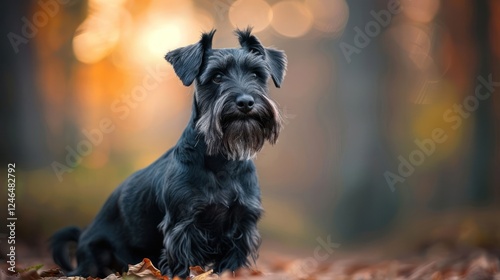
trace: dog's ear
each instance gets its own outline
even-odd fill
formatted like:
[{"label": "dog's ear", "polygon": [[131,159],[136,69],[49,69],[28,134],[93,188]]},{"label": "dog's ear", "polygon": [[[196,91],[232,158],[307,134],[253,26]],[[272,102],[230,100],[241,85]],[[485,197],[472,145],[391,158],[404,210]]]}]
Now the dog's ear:
[{"label": "dog's ear", "polygon": [[238,38],[241,47],[248,51],[262,56],[268,64],[270,69],[271,76],[276,87],[280,87],[285,75],[287,63],[287,59],[284,51],[278,50],[271,48],[267,48],[263,47],[258,38],[251,34],[252,28],[248,27],[247,29],[243,30],[237,29],[235,32]]},{"label": "dog's ear", "polygon": [[185,86],[190,86],[198,75],[203,59],[204,54],[206,50],[211,49],[212,45],[212,41],[214,34],[216,30],[214,29],[207,33],[203,33],[199,42],[195,44],[189,45],[185,47],[179,48],[171,51],[166,54],[165,58],[168,62],[172,64],[175,72]]},{"label": "dog's ear", "polygon": [[266,60],[270,67],[271,71],[271,75],[273,79],[275,86],[279,88],[285,76],[287,64],[287,59],[284,51],[270,48],[265,48],[266,54]]}]

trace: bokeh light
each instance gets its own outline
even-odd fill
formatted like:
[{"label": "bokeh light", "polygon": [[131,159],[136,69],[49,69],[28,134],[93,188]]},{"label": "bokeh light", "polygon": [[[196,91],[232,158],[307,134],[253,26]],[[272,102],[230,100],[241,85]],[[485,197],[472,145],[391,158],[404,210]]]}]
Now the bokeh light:
[{"label": "bokeh light", "polygon": [[182,34],[181,25],[177,22],[170,20],[171,21],[164,20],[163,22],[159,22],[155,24],[151,24],[145,27],[142,33],[142,39],[147,48],[146,50],[148,54],[157,59],[164,56],[167,50],[173,49],[181,45],[183,35]]},{"label": "bokeh light", "polygon": [[272,27],[280,34],[287,37],[300,37],[306,34],[311,28],[313,19],[312,15],[307,6],[301,3],[293,1],[283,1],[276,4],[272,7],[273,14],[273,18],[271,22]]},{"label": "bokeh light", "polygon": [[111,53],[111,52],[118,42],[120,32],[116,25],[112,23],[109,25],[100,25],[96,23],[100,20],[99,19],[91,18],[82,24],[77,32],[78,33],[73,40],[73,48],[76,58],[81,62],[89,64],[98,62]]},{"label": "bokeh light", "polygon": [[341,34],[345,27],[347,23],[349,16],[349,8],[345,0],[307,0],[306,3],[310,10],[314,18],[314,27],[318,30],[322,32],[329,33],[329,35],[337,36]]},{"label": "bokeh light", "polygon": [[214,21],[212,17],[202,10],[196,9],[190,9],[182,11],[178,14],[166,16],[155,7],[150,7],[147,17],[143,20],[142,24],[137,25],[133,32],[133,39],[132,43],[123,42],[123,46],[125,50],[123,56],[142,64],[144,61],[151,62],[158,62],[158,58],[162,59],[168,51],[187,45],[192,44],[199,40],[201,32],[211,30],[214,25]]},{"label": "bokeh light", "polygon": [[123,1],[112,1],[106,2],[94,0],[89,2],[89,15],[85,20],[78,28],[73,39],[73,51],[77,60],[84,63],[90,64],[98,62],[110,54],[119,42],[121,30],[120,30],[122,18],[127,18],[128,12],[122,7]]},{"label": "bokeh light", "polygon": [[430,66],[434,65],[433,59],[431,55],[431,39],[429,35],[429,31],[413,25],[407,24],[401,24],[390,29],[389,33],[394,38],[396,43],[403,51],[410,60],[414,66],[415,66],[419,69],[423,70]]},{"label": "bokeh light", "polygon": [[233,27],[244,28],[247,26],[253,27],[253,32],[258,32],[263,30],[268,27],[270,23],[273,16],[271,8],[268,3],[262,0],[238,0],[232,4],[229,10],[229,19]]},{"label": "bokeh light", "polygon": [[415,21],[425,23],[432,21],[439,10],[440,2],[439,0],[423,0],[417,1],[407,0],[403,0],[402,5],[404,14],[409,18]]}]

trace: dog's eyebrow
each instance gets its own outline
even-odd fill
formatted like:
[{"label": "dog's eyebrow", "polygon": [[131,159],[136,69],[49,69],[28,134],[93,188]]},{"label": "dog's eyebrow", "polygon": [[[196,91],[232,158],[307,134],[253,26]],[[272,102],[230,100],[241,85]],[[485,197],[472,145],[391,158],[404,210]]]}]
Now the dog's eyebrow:
[{"label": "dog's eyebrow", "polygon": [[207,66],[203,73],[200,77],[200,82],[203,84],[207,82],[212,76],[219,72],[226,73],[228,68],[235,64],[236,64],[236,60],[232,55],[219,53],[215,53],[208,58]]},{"label": "dog's eyebrow", "polygon": [[[266,80],[269,76],[269,67],[267,63],[263,60],[261,56],[250,54],[240,57],[236,57],[230,54],[224,54],[218,53],[208,58],[209,63],[205,69],[200,77],[200,82],[203,84],[207,82],[211,78],[218,73],[228,74],[228,69],[238,66],[238,65],[248,73],[255,73],[260,78]],[[241,63],[237,63],[239,59]]]},{"label": "dog's eyebrow", "polygon": [[263,72],[264,76],[267,76],[267,71],[269,71],[270,70],[268,64],[263,60],[262,56],[258,55],[248,55],[244,57],[243,65],[249,70]]},{"label": "dog's eyebrow", "polygon": [[206,69],[213,68],[224,69],[235,65],[236,64],[236,60],[234,56],[230,54],[227,54],[217,53],[208,58],[209,64]]}]

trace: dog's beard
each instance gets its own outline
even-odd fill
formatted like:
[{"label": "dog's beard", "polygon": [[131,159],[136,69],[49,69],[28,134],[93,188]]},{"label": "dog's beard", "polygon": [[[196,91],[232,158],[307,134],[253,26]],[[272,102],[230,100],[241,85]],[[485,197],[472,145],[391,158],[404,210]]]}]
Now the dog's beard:
[{"label": "dog's beard", "polygon": [[227,158],[231,160],[247,160],[255,157],[257,153],[261,150],[266,140],[271,144],[275,144],[278,138],[282,125],[282,118],[279,110],[276,104],[271,100],[265,96],[260,96],[262,102],[257,102],[254,108],[250,114],[244,116],[234,111],[234,107],[224,98],[219,98],[216,103],[211,112],[207,112],[201,116],[196,125],[197,129],[203,134],[207,145],[207,155],[214,155],[221,153]]},{"label": "dog's beard", "polygon": [[265,140],[260,124],[256,120],[250,119],[246,120],[237,120],[231,121],[224,125],[223,132],[223,136],[219,145],[222,149],[222,151],[229,159],[240,160],[249,159],[255,157],[256,153],[263,147]]}]

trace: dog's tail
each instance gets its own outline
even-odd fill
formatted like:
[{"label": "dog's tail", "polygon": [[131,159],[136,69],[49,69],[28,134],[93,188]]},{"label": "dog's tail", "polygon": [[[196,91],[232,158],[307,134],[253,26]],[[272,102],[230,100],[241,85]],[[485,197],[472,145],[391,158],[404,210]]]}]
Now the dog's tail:
[{"label": "dog's tail", "polygon": [[70,242],[78,242],[81,232],[81,230],[77,227],[67,227],[58,231],[52,236],[50,240],[50,244],[52,251],[52,255],[54,262],[64,270],[67,271],[72,271],[71,258],[69,251],[68,244]]}]

